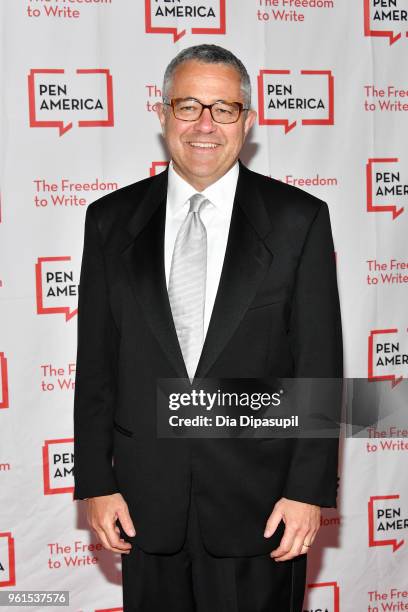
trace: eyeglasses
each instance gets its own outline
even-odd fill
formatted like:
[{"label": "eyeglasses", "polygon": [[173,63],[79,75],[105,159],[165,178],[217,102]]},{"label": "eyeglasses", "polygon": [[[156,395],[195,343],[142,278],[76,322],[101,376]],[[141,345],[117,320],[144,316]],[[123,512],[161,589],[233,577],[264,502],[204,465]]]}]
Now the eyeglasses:
[{"label": "eyeglasses", "polygon": [[212,119],[217,123],[226,124],[237,122],[242,112],[249,109],[239,102],[230,102],[218,101],[212,104],[208,105],[203,104],[199,101],[193,98],[174,98],[170,99],[164,98],[163,101],[164,104],[172,107],[175,118],[184,121],[195,121],[200,118],[204,109],[209,108]]}]

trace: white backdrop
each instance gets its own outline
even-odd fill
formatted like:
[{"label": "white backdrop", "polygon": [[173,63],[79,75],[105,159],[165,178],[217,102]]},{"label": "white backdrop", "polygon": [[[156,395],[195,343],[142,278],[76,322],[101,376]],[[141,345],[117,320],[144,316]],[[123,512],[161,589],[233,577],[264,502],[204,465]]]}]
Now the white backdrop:
[{"label": "white backdrop", "polygon": [[[88,531],[82,505],[72,502],[72,416],[76,345],[76,303],[86,204],[114,189],[160,171],[167,162],[153,105],[159,98],[164,66],[181,48],[204,42],[221,44],[235,52],[248,67],[253,87],[253,105],[260,116],[241,157],[252,169],[299,186],[328,202],[334,235],[344,327],[346,374],[350,377],[385,379],[388,394],[397,393],[399,377],[408,377],[408,331],[407,308],[408,255],[406,248],[408,209],[408,70],[408,0],[1,0],[2,41],[0,263],[0,589],[68,589],[71,594],[70,611],[121,610],[120,559],[100,549]],[[310,553],[308,592],[304,607],[308,612],[373,612],[408,609],[408,533],[407,442],[395,431],[393,439],[345,440],[342,445],[339,510],[325,510],[319,540]]]}]

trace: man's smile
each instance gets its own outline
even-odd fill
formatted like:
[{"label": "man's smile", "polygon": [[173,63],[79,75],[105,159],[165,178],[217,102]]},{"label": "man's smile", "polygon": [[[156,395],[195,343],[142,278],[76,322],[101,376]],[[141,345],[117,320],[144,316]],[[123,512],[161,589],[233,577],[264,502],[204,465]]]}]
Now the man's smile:
[{"label": "man's smile", "polygon": [[215,149],[219,147],[220,145],[219,143],[207,142],[192,141],[188,141],[187,144],[192,147],[194,148],[205,149]]}]

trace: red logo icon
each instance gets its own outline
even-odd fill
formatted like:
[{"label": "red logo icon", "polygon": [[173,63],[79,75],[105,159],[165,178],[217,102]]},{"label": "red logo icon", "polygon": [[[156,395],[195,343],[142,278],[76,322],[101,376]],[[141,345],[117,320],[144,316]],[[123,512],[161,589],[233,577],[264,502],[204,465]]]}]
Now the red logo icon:
[{"label": "red logo icon", "polygon": [[15,563],[15,548],[14,539],[10,532],[0,533],[0,566],[3,568],[4,574],[2,573],[0,577],[0,587],[14,586],[16,584]]},{"label": "red logo icon", "polygon": [[61,257],[39,257],[35,266],[36,280],[37,314],[56,314],[60,313],[65,314],[66,322],[77,314],[77,307],[78,285],[75,283],[70,256],[63,256]]},{"label": "red logo icon", "polygon": [[330,70],[302,70],[298,73],[288,70],[279,70],[261,69],[257,78],[258,88],[258,112],[260,125],[283,125],[286,134],[299,124],[303,126],[312,125],[334,125],[334,78]]},{"label": "red logo icon", "polygon": [[367,208],[367,212],[391,212],[394,220],[404,211],[404,207],[399,207],[391,201],[401,195],[408,196],[408,186],[400,184],[400,172],[389,164],[398,164],[399,158],[370,158],[367,163],[366,168]]},{"label": "red logo icon", "polygon": [[80,128],[89,127],[109,127],[114,126],[112,77],[108,69],[77,69],[70,76],[65,69],[31,69],[28,78],[29,111],[30,127],[58,128],[60,137],[73,127],[74,123]]},{"label": "red logo icon", "polygon": [[306,607],[302,612],[340,612],[340,590],[337,582],[323,582],[321,583],[316,583],[308,584],[307,602]]},{"label": "red logo icon", "polygon": [[68,493],[74,492],[73,475],[73,465],[74,461],[73,452],[73,438],[64,438],[66,439],[46,440],[42,448],[43,460],[43,469],[44,491],[45,495]]},{"label": "red logo icon", "polygon": [[154,176],[158,174],[168,166],[169,162],[167,161],[153,161],[150,167],[150,168],[149,172],[150,176]]},{"label": "red logo icon", "polygon": [[[396,386],[404,377],[398,373],[405,364],[404,370],[408,361],[407,351],[408,353],[407,337],[398,334],[398,328],[391,328],[389,329],[371,330],[368,340],[368,379],[373,381],[390,380],[392,383],[392,387]],[[393,337],[389,336],[394,333]]]},{"label": "red logo icon", "polygon": [[172,34],[174,43],[182,37],[189,31],[193,34],[225,34],[226,30],[226,0],[201,0],[199,6],[194,0],[180,0],[176,3],[169,3],[168,0],[145,0],[145,17],[146,33],[161,34]]},{"label": "red logo icon", "polygon": [[9,407],[8,379],[7,359],[5,356],[4,352],[0,352],[0,409],[10,408]]},{"label": "red logo icon", "polygon": [[396,534],[408,521],[401,518],[401,509],[397,501],[401,497],[398,495],[390,495],[386,496],[371,496],[368,505],[369,547],[386,546],[391,546],[395,553],[404,543],[403,539],[399,540],[395,537],[387,537],[392,533]]},{"label": "red logo icon", "polygon": [[408,31],[401,29],[401,23],[407,23],[408,13],[406,9],[406,4],[400,0],[364,0],[364,34],[368,37],[388,37],[390,46],[400,39],[402,35],[408,36]]}]

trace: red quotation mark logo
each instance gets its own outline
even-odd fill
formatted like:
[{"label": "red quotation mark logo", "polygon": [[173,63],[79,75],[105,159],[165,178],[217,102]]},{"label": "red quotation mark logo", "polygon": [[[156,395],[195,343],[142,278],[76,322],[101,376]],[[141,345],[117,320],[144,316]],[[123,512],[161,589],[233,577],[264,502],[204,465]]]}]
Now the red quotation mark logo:
[{"label": "red quotation mark logo", "polygon": [[[39,257],[35,266],[36,278],[37,314],[64,314],[66,322],[77,314],[77,286],[74,281],[74,276],[71,265],[67,265],[72,261],[70,256],[65,256],[61,257]],[[73,309],[71,303],[76,303]]]},{"label": "red quotation mark logo", "polygon": [[13,586],[16,584],[15,561],[15,543],[11,533],[9,532],[0,533],[0,566],[4,572],[4,574],[0,574],[0,588],[3,587]]},{"label": "red quotation mark logo", "polygon": [[399,184],[393,189],[392,184],[399,179],[399,173],[387,172],[383,170],[383,165],[388,164],[395,164],[399,162],[399,158],[370,158],[367,163],[366,168],[367,207],[367,212],[391,212],[394,221],[404,210],[404,206],[399,208],[396,204],[390,203],[382,203],[374,201],[382,195],[390,194],[389,197],[393,197],[392,193],[398,192]]},{"label": "red quotation mark logo", "polygon": [[[180,0],[176,3],[169,3],[168,0],[145,0],[145,19],[146,33],[159,34],[172,34],[174,43],[182,37],[190,30],[192,34],[198,34],[202,35],[211,34],[226,34],[226,0],[201,0],[200,5],[196,6],[194,0]],[[180,23],[184,25],[184,29],[180,29]],[[206,25],[202,26],[203,20]]]},{"label": "red quotation mark logo", "polygon": [[388,37],[390,46],[400,39],[402,35],[408,36],[408,32],[398,26],[402,23],[407,23],[408,17],[408,10],[399,8],[402,4],[399,0],[364,0],[364,33],[366,37]]},{"label": "red quotation mark logo", "polygon": [[[79,128],[90,127],[112,127],[114,123],[112,78],[109,69],[77,69],[74,74],[82,76],[79,82],[69,81],[65,69],[31,69],[28,79],[29,115],[30,128],[58,128],[60,137],[73,127],[74,121],[69,119],[77,118],[76,123]],[[94,118],[89,119],[89,113],[93,114]],[[83,74],[88,77],[84,81]]]},{"label": "red quotation mark logo", "polygon": [[277,70],[261,69],[257,78],[258,90],[258,103],[259,125],[283,125],[286,134],[299,124],[304,126],[311,125],[334,125],[334,78],[330,70],[301,70],[300,75],[314,80],[308,82],[302,79],[295,79],[292,70]]},{"label": "red quotation mark logo", "polygon": [[393,388],[404,379],[403,375],[397,375],[390,370],[396,370],[402,365],[408,363],[408,355],[402,351],[400,347],[401,335],[396,338],[389,338],[388,334],[398,334],[398,328],[389,328],[391,329],[371,330],[368,340],[368,379],[372,381],[383,381],[390,380]]},{"label": "red quotation mark logo", "polygon": [[[400,515],[401,511],[399,507],[393,507],[392,500],[400,500],[400,495],[390,495],[386,496],[371,496],[368,505],[369,547],[387,546],[391,546],[395,553],[404,543],[403,539],[399,541],[395,538],[391,538],[377,539],[379,534],[384,535],[387,533],[387,527],[400,520]],[[387,502],[386,504],[382,503],[380,508],[380,502]]]},{"label": "red quotation mark logo", "polygon": [[73,438],[64,438],[66,439],[46,440],[42,448],[43,462],[43,471],[44,493],[46,495],[70,493],[74,492],[72,468],[73,470]]},{"label": "red quotation mark logo", "polygon": [[150,167],[149,173],[151,177],[156,175],[156,174],[160,173],[160,171],[168,167],[169,162],[165,161],[153,161]]},{"label": "red quotation mark logo", "polygon": [[9,408],[8,378],[7,358],[5,356],[4,352],[0,352],[0,393],[1,391],[0,400],[0,409],[4,409]]},{"label": "red quotation mark logo", "polygon": [[320,583],[316,583],[308,584],[308,603],[311,599],[315,600],[315,596],[318,602],[318,609],[315,604],[307,603],[304,612],[318,612],[319,610],[322,612],[340,612],[340,589],[337,582],[324,582]]}]

